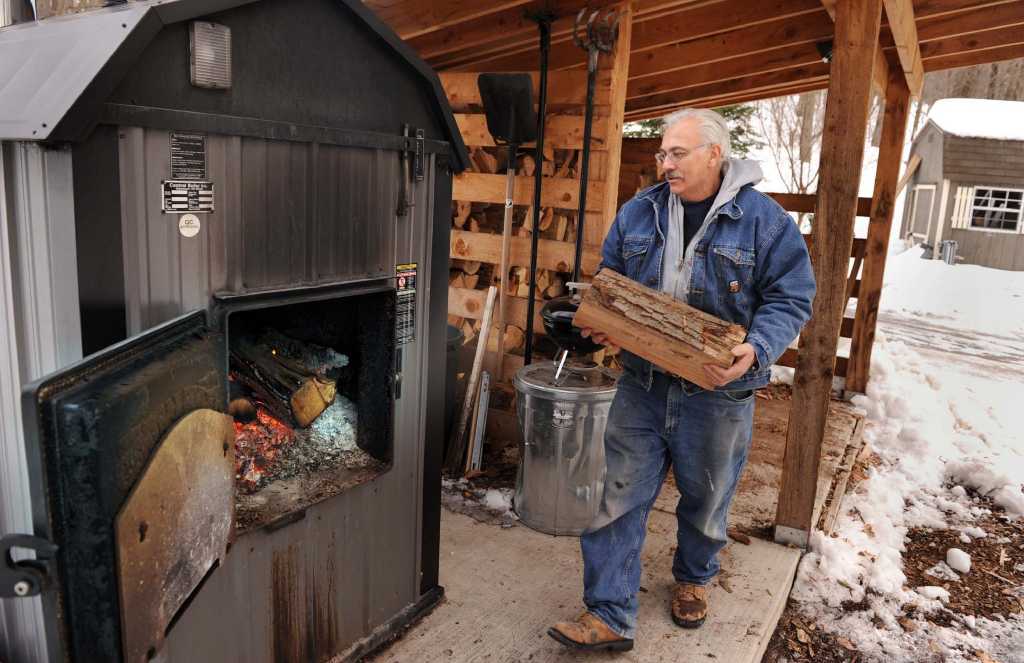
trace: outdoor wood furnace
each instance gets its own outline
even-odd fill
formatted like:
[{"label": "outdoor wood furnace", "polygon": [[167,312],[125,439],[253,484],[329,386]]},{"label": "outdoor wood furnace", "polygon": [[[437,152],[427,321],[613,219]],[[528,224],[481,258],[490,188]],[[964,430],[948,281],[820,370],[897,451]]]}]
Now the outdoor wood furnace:
[{"label": "outdoor wood furnace", "polygon": [[[27,469],[35,538],[7,539],[19,548],[37,549],[38,561],[0,561],[6,578],[19,578],[0,594],[41,594],[46,657],[50,661],[316,662],[365,654],[439,601],[438,560],[449,222],[452,174],[466,167],[465,150],[437,77],[370,12],[352,0],[173,0],[140,2],[0,30],[0,131],[5,233],[35,228],[78,284],[61,333],[74,337],[86,357],[24,387],[21,406]],[[33,334],[31,323],[20,322],[20,334]]]}]

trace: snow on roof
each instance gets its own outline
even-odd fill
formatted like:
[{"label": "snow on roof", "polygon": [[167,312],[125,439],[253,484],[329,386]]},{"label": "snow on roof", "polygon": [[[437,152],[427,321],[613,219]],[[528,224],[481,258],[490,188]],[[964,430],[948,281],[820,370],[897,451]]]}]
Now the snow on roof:
[{"label": "snow on roof", "polygon": [[928,118],[947,134],[964,137],[973,137],[1003,140],[1024,140],[1024,102],[997,100],[957,98],[948,98],[935,101],[928,113]]}]

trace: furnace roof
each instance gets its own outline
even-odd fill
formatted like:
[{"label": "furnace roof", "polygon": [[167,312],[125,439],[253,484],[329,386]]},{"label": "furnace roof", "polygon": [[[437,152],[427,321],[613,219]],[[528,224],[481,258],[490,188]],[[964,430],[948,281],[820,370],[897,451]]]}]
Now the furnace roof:
[{"label": "furnace roof", "polygon": [[[0,140],[56,141],[81,139],[81,118],[66,122],[73,110],[77,116],[98,117],[100,108],[146,47],[165,26],[249,4],[257,0],[140,0],[82,13],[17,24],[0,29]],[[456,171],[468,167],[468,155],[437,74],[382,22],[357,0],[338,0],[383,40],[417,72],[432,99],[454,156]]]}]

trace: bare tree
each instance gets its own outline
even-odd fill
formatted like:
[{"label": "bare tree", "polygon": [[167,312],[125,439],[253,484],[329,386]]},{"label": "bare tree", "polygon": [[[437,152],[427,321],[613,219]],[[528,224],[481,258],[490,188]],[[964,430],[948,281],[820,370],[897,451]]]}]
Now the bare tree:
[{"label": "bare tree", "polygon": [[[806,194],[815,191],[818,177],[817,155],[821,140],[826,95],[821,90],[802,94],[770,99],[758,103],[756,114],[762,138],[776,166],[779,175],[789,192]],[[800,221],[803,225],[805,215],[801,214]]]}]

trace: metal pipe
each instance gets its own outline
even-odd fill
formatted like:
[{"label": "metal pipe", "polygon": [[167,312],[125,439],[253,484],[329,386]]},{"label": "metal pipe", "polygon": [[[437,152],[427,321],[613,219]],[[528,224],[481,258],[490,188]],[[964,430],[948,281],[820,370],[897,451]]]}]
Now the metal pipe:
[{"label": "metal pipe", "polygon": [[579,202],[576,225],[576,238],[573,274],[573,281],[580,281],[581,273],[581,265],[589,171],[590,146],[594,108],[594,100],[599,52],[597,48],[592,46],[588,52],[588,77],[584,129],[582,160],[580,171],[580,179]]},{"label": "metal pipe", "polygon": [[533,207],[533,223],[531,237],[531,248],[529,272],[529,288],[526,319],[524,358],[524,365],[529,365],[532,361],[534,331],[533,324],[535,311],[536,281],[541,211],[541,192],[543,176],[545,127],[547,94],[548,59],[550,50],[552,14],[547,13],[535,16],[540,34],[540,71],[537,136],[536,140]]}]

